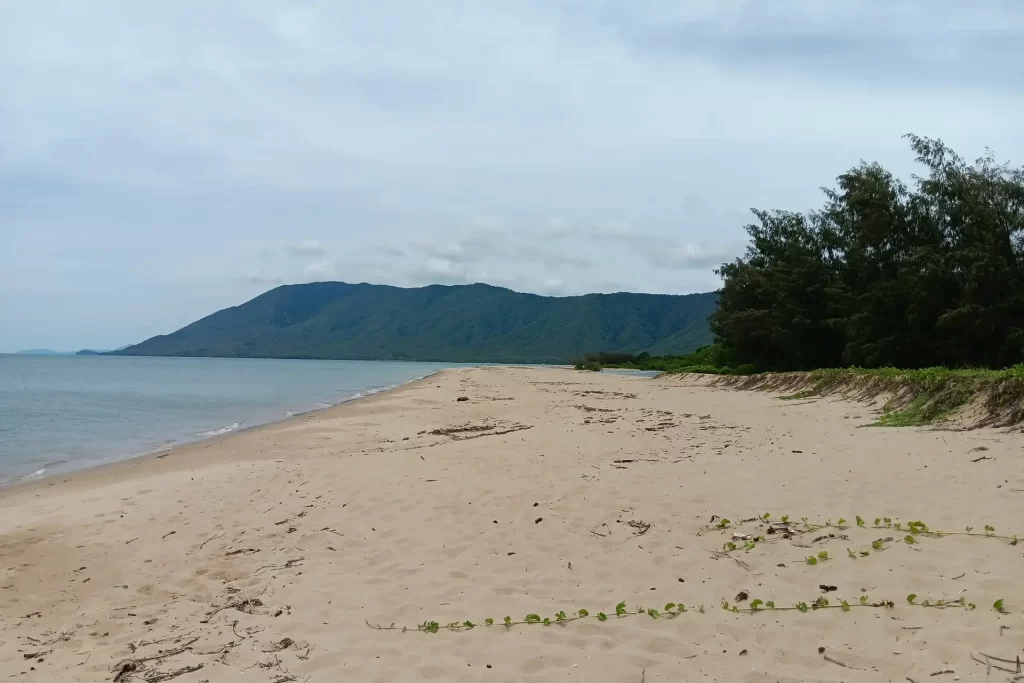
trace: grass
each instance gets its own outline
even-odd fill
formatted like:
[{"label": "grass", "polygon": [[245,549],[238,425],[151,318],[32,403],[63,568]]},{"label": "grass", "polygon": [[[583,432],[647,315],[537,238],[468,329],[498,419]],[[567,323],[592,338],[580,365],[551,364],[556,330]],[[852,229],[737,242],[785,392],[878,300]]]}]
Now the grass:
[{"label": "grass", "polygon": [[920,426],[944,422],[969,406],[980,409],[974,426],[1008,426],[1024,421],[1024,364],[1001,370],[932,368],[908,370],[891,368],[873,369],[854,368],[813,370],[809,372],[756,374],[743,377],[722,377],[717,382],[743,389],[790,392],[780,398],[790,400],[838,394],[858,400],[872,400],[880,396],[888,397],[877,426]]}]

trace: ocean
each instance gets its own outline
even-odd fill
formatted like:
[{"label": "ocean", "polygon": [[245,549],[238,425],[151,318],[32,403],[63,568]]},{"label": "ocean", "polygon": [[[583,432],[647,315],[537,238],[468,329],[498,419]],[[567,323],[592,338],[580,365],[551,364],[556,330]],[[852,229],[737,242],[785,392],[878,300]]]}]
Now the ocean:
[{"label": "ocean", "polygon": [[388,362],[253,359],[0,355],[0,484],[85,468],[141,455],[324,408],[405,384],[456,364]]}]

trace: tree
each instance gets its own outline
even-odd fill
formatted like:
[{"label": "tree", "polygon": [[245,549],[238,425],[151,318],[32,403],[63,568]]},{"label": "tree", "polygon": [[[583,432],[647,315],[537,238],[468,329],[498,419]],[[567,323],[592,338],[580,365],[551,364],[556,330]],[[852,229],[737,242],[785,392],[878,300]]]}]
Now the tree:
[{"label": "tree", "polygon": [[711,316],[711,327],[725,350],[740,363],[751,363],[761,370],[794,370],[845,365],[916,367],[940,364],[999,367],[1024,361],[1024,170],[998,164],[990,152],[971,166],[940,141],[910,135],[910,146],[928,172],[910,188],[879,165],[862,163],[837,178],[837,189],[826,189],[823,209],[806,215],[782,211],[752,211],[759,222],[745,228],[752,239],[743,257],[716,270],[724,279],[717,312]]}]

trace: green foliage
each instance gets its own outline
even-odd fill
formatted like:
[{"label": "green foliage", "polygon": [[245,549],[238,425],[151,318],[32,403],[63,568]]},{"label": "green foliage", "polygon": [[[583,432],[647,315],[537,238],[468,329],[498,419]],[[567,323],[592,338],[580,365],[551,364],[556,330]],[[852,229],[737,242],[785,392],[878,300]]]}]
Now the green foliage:
[{"label": "green foliage", "polygon": [[[653,356],[642,354],[627,360],[615,357],[624,354],[586,354],[578,369],[588,361],[599,362],[605,367],[611,367],[663,372],[668,373],[691,373],[729,375],[751,375],[757,370],[754,365],[736,363],[720,344],[712,344],[699,348],[690,354],[673,356]],[[596,360],[600,358],[607,358],[608,360]]]},{"label": "green foliage", "polygon": [[678,296],[637,294],[593,294],[576,297],[542,297],[485,285],[433,286],[411,289],[373,285],[323,282],[279,287],[238,306],[219,311],[171,334],[156,337],[115,353],[132,355],[201,356],[493,362],[569,363],[594,350],[635,352],[645,349],[654,354],[686,353],[712,341],[707,319],[716,307],[717,293]]},{"label": "green foliage", "polygon": [[[803,214],[781,211],[753,211],[758,223],[746,226],[751,241],[744,256],[717,269],[724,280],[718,311],[711,316],[711,327],[723,349],[737,363],[753,363],[761,371],[804,370],[833,367],[922,368],[933,366],[1001,368],[1024,362],[1024,171],[996,163],[991,153],[970,165],[940,141],[909,135],[910,147],[926,170],[908,187],[878,164],[861,164],[838,177],[838,188],[825,191],[825,204],[819,211]],[[929,410],[941,411],[961,398],[954,391],[940,405],[916,404],[905,418],[893,417],[893,422],[919,423]],[[1021,386],[1006,389],[1019,397]]]},{"label": "green foliage", "polygon": [[[722,599],[721,606],[724,611],[734,614],[746,613],[751,614],[767,610],[806,612],[830,609],[837,609],[848,613],[854,608],[891,609],[895,607],[894,602],[887,600],[870,601],[867,595],[859,595],[859,601],[852,604],[843,598],[833,603],[823,594],[812,602],[800,601],[789,607],[777,607],[775,600],[753,599],[745,609]],[[571,616],[562,611],[555,613],[554,619],[531,613],[518,622],[506,616],[504,622],[507,627],[522,625],[538,625],[547,627],[554,623],[568,623],[593,617],[600,622],[608,621],[609,617],[602,612],[592,615],[584,608]],[[376,630],[409,631],[436,634],[439,630],[466,631],[476,628],[476,624],[468,620],[460,622],[455,621],[444,624],[431,620],[427,620],[414,627],[376,625],[366,622],[367,626]],[[616,615],[621,618],[645,615],[654,620],[678,618],[689,612],[683,603],[668,602],[661,611],[654,608],[627,610],[624,602],[616,605]],[[916,595],[912,594],[907,597],[908,606],[938,609],[956,607],[975,609],[974,603],[968,603],[963,596],[952,602],[940,599],[934,603],[927,599],[918,604]],[[992,604],[995,611],[1007,614],[1001,599]],[[704,606],[700,604],[697,609],[698,614],[705,614]],[[489,618],[483,622],[489,626],[495,622]]]}]

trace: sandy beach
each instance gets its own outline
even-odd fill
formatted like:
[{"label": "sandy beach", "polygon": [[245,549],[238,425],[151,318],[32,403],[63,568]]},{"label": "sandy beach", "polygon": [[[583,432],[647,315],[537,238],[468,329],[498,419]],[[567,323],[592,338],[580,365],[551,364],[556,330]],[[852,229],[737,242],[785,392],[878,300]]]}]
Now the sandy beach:
[{"label": "sandy beach", "polygon": [[[873,407],[836,399],[784,401],[772,394],[716,388],[691,377],[644,378],[553,369],[478,368],[453,370],[365,400],[149,457],[0,491],[0,677],[20,681],[310,681],[862,681],[1007,680],[1024,654],[1024,548],[1007,538],[984,538],[986,524],[999,536],[1024,533],[1024,478],[1021,431],[875,428]],[[501,626],[503,618],[573,616],[582,608],[591,616],[566,623]],[[920,519],[933,529],[981,534],[939,537],[920,534],[908,545],[906,523]],[[835,525],[805,533],[756,518],[765,515]],[[365,623],[413,627],[439,621],[439,633],[375,630]],[[726,611],[721,601],[740,608],[808,604],[808,610]],[[962,598],[977,609],[923,607]],[[478,627],[449,632],[443,625],[468,620]],[[869,528],[886,516],[901,529]],[[686,604],[685,614],[665,614],[668,603]],[[660,618],[635,614],[639,607],[659,610]],[[830,608],[812,608],[823,597]]]}]

